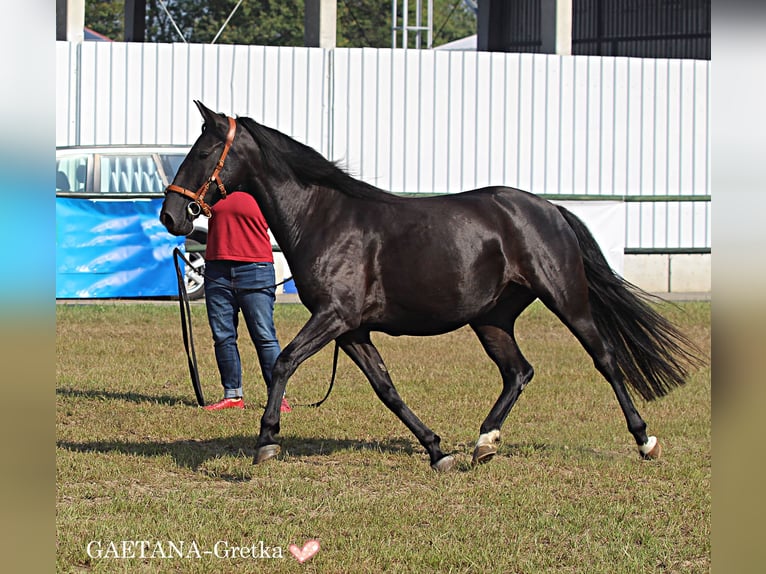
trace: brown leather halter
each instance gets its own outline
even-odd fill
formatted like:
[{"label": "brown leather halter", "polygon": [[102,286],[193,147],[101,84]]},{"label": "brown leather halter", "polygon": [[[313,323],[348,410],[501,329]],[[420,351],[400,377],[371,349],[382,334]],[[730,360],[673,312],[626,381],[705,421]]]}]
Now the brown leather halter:
[{"label": "brown leather halter", "polygon": [[220,191],[222,198],[226,198],[227,192],[219,175],[234,138],[236,130],[236,121],[233,117],[228,117],[229,127],[223,150],[214,170],[210,177],[200,186],[196,192],[190,190],[174,184],[168,185],[165,191],[166,195],[170,191],[179,193],[194,200],[188,205],[187,209],[192,216],[196,217],[201,214],[208,218],[211,217],[210,206],[203,200],[207,192],[211,183],[215,183]]}]

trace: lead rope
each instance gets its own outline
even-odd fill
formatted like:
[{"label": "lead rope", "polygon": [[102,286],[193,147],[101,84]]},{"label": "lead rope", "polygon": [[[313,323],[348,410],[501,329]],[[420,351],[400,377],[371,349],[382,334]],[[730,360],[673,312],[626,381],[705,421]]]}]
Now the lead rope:
[{"label": "lead rope", "polygon": [[[183,340],[192,383],[199,406],[206,406],[201,388],[193,338],[190,304],[179,259],[193,269],[192,263],[184,255],[177,246],[173,252],[178,287],[180,311]],[[332,390],[336,376],[339,351],[337,340],[334,351],[331,379],[328,389],[325,395],[320,401],[307,405],[299,404],[295,406],[317,408],[327,400]],[[288,278],[268,288],[276,287],[289,281],[292,277]],[[202,273],[206,281],[209,279]]]},{"label": "lead rope", "polygon": [[193,339],[191,315],[190,305],[183,274],[179,262],[179,258],[183,259],[191,268],[191,264],[186,258],[177,246],[173,251],[178,287],[180,312],[183,338],[191,379],[199,407],[205,405],[204,397],[201,388]]},{"label": "lead rope", "polygon": [[295,406],[304,406],[312,408],[317,408],[327,400],[333,388],[335,379],[336,378],[337,364],[339,352],[339,345],[336,339],[333,358],[333,364],[331,378],[329,386],[327,391],[324,397],[319,401],[308,405],[298,404]]}]

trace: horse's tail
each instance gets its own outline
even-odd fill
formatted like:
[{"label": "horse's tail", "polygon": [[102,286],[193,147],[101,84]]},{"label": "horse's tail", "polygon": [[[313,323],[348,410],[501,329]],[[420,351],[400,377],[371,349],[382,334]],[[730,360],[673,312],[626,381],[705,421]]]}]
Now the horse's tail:
[{"label": "horse's tail", "polygon": [[580,247],[588,285],[591,310],[597,329],[613,350],[616,361],[628,384],[646,400],[652,400],[665,395],[674,388],[683,385],[686,381],[688,367],[701,365],[700,353],[694,344],[672,324],[649,305],[652,299],[662,301],[622,278],[611,269],[593,236],[582,221],[563,207],[557,206],[559,210],[576,235]]}]

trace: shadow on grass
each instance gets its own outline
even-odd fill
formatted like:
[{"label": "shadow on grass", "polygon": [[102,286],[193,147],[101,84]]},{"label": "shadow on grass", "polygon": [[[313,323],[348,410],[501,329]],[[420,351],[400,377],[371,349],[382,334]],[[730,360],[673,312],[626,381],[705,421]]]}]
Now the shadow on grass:
[{"label": "shadow on grass", "polygon": [[[206,440],[183,440],[167,442],[151,441],[97,441],[87,442],[57,441],[57,447],[74,452],[110,454],[114,453],[148,457],[160,457],[170,455],[178,466],[197,472],[206,461],[227,456],[244,456],[250,458],[254,458],[256,437],[252,436],[235,435],[229,437]],[[288,453],[290,459],[302,459],[318,456],[330,456],[339,451],[366,451],[413,454],[414,450],[411,442],[402,438],[396,438],[379,441],[365,441],[322,438],[318,439],[290,436],[280,437],[280,443],[283,453]],[[222,478],[236,481],[249,480],[249,478],[226,476]]]},{"label": "shadow on grass", "polygon": [[[230,456],[253,458],[255,454],[256,435],[236,435],[227,437],[205,440],[188,439],[168,442],[154,441],[95,441],[89,442],[57,441],[57,447],[74,452],[108,454],[113,453],[151,457],[171,456],[176,465],[197,472],[206,472],[202,467],[207,461]],[[282,457],[304,462],[315,456],[329,457],[340,451],[394,453],[410,455],[425,454],[416,441],[403,438],[392,438],[379,441],[323,438],[313,438],[285,435],[279,437]],[[539,442],[512,443],[501,446],[496,459],[502,459],[546,457],[556,455],[569,455],[604,460],[624,457],[624,453],[594,449],[585,447],[577,448]],[[62,388],[55,391],[57,395],[95,400],[118,400],[150,404],[197,406],[196,402],[190,399],[167,395],[149,395],[138,393]],[[472,452],[472,444],[457,444],[457,452],[446,452],[461,457],[456,466],[457,472],[472,472],[475,467],[467,460],[462,460],[461,452]],[[218,478],[234,482],[249,481],[247,477],[218,474]]]},{"label": "shadow on grass", "polygon": [[191,399],[168,395],[149,395],[131,392],[117,392],[101,390],[83,390],[68,388],[57,388],[55,394],[66,397],[102,400],[119,400],[137,403],[147,403],[173,406],[178,405],[197,406],[197,402]]},{"label": "shadow on grass", "polygon": [[[204,440],[181,440],[168,442],[152,441],[99,441],[87,442],[57,441],[57,447],[73,452],[110,454],[114,453],[146,457],[161,457],[170,455],[179,467],[206,474],[212,474],[203,466],[208,461],[230,456],[252,459],[255,454],[255,436],[236,435],[223,438]],[[330,457],[339,452],[372,452],[414,455],[423,454],[417,446],[405,438],[395,438],[379,441],[364,441],[343,439],[311,438],[286,436],[280,438],[281,456],[295,462],[309,462],[316,457]],[[534,458],[540,455],[547,457],[556,453],[588,459],[611,460],[623,458],[626,454],[585,448],[573,448],[540,443],[518,443],[505,446],[495,459]],[[216,478],[230,482],[250,482],[251,476],[212,471]],[[458,472],[468,473],[477,471],[468,458],[455,451],[460,460],[454,469]],[[325,464],[314,459],[313,464]]]}]

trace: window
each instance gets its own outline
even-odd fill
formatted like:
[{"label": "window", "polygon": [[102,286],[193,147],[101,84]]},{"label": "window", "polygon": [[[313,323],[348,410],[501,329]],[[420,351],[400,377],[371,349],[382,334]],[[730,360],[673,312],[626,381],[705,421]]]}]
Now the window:
[{"label": "window", "polygon": [[164,185],[153,156],[154,155],[102,155],[100,161],[100,193],[122,193],[143,194],[150,193],[159,194],[163,192]]},{"label": "window", "polygon": [[178,154],[160,154],[160,159],[165,176],[167,177],[168,183],[172,182],[181,164],[186,156]]},{"label": "window", "polygon": [[56,192],[86,192],[87,166],[87,156],[73,156],[57,159],[56,166]]}]

